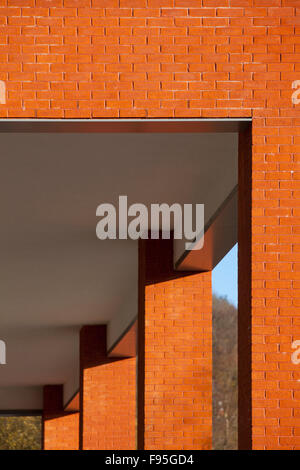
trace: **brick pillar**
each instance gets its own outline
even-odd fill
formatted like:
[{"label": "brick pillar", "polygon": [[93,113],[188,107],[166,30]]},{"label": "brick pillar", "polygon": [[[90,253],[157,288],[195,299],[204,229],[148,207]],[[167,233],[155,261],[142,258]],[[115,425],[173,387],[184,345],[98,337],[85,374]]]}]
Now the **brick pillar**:
[{"label": "brick pillar", "polygon": [[63,408],[63,385],[48,385],[44,386],[43,395],[42,440],[42,446],[44,450],[78,450],[79,446],[79,412],[65,412]]},{"label": "brick pillar", "polygon": [[188,273],[173,271],[173,240],[141,240],[139,246],[139,297],[138,342],[138,449],[210,449],[212,444],[212,306],[211,273]]},{"label": "brick pillar", "polygon": [[299,111],[292,108],[290,82],[277,83],[278,90],[275,109],[266,111],[253,120],[252,191],[252,283],[251,287],[252,301],[252,444],[254,449],[279,449],[300,450],[300,366],[293,359],[293,343],[300,340],[300,175],[299,167],[300,157],[300,142]]},{"label": "brick pillar", "polygon": [[80,332],[80,448],[84,450],[124,450],[136,449],[136,358],[111,358],[107,357],[106,338],[106,325],[101,325],[83,326]]}]

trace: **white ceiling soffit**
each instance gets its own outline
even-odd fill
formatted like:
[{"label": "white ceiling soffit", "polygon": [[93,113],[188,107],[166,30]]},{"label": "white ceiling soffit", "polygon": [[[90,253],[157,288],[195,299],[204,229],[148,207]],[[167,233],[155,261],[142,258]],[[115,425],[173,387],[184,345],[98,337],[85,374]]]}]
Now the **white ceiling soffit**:
[{"label": "white ceiling soffit", "polygon": [[[218,134],[180,133],[167,134],[162,132],[138,133],[53,133],[14,133],[10,129],[0,134],[1,143],[0,162],[0,209],[3,222],[0,233],[0,338],[7,343],[7,365],[0,365],[0,409],[41,409],[42,385],[64,383],[66,402],[78,388],[79,331],[82,324],[108,324],[108,346],[112,348],[137,315],[137,242],[129,240],[111,240],[101,241],[96,238],[96,207],[103,202],[117,203],[119,194],[127,194],[129,204],[136,202],[144,203],[149,209],[151,203],[205,203],[206,224],[237,184],[237,132],[226,132]],[[4,124],[0,120],[0,132]],[[26,123],[34,129],[33,123]],[[63,123],[52,123],[59,126]]]}]

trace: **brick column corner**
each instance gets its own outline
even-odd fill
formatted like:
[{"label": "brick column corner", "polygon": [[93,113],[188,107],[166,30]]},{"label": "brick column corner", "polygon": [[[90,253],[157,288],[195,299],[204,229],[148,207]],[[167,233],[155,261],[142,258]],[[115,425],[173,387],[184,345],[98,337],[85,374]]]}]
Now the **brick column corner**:
[{"label": "brick column corner", "polygon": [[108,357],[106,343],[106,325],[89,325],[82,328],[80,332],[80,449],[87,450],[124,450],[136,448],[136,357],[124,358]]},{"label": "brick column corner", "polygon": [[43,391],[43,404],[42,427],[42,446],[43,450],[78,450],[79,446],[79,416],[78,412],[66,412],[63,408],[63,385],[45,385]]},{"label": "brick column corner", "polygon": [[138,449],[211,449],[212,441],[212,304],[211,273],[179,272],[173,270],[173,240],[141,240],[139,246],[139,267],[138,368]]}]

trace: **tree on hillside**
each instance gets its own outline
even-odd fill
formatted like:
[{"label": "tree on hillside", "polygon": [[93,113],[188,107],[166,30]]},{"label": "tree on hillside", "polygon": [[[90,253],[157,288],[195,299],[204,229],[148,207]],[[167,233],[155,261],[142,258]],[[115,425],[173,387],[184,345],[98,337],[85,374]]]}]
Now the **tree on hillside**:
[{"label": "tree on hillside", "polygon": [[41,449],[41,417],[0,417],[0,450],[37,450]]},{"label": "tree on hillside", "polygon": [[213,299],[213,427],[214,431],[213,436],[213,445],[214,449],[237,449],[237,401],[238,397],[237,380],[237,309],[227,301],[227,299],[214,296]]}]

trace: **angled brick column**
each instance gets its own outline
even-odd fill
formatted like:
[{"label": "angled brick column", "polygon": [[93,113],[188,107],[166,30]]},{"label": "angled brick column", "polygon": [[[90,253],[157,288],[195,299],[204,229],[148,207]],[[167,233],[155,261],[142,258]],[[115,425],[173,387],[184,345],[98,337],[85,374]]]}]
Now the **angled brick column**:
[{"label": "angled brick column", "polygon": [[139,247],[139,286],[138,365],[138,443],[140,449],[211,449],[212,433],[212,307],[211,272],[197,273],[174,272],[173,267],[173,240],[141,240]]},{"label": "angled brick column", "polygon": [[123,450],[136,448],[136,390],[136,358],[111,358],[107,357],[106,338],[106,325],[96,325],[94,326],[84,326],[80,333],[80,448],[84,450]]},{"label": "angled brick column", "polygon": [[42,429],[42,446],[44,450],[78,450],[79,446],[79,414],[76,412],[65,412],[63,408],[63,385],[48,385],[44,387],[43,395],[44,401],[43,406]]}]

